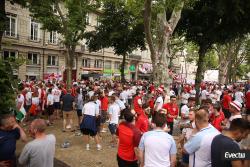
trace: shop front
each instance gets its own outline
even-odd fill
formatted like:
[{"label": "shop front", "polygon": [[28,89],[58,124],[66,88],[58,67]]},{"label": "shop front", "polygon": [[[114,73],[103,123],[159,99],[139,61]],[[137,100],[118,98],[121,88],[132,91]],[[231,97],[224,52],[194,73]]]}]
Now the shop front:
[{"label": "shop front", "polygon": [[139,64],[139,66],[138,71],[139,71],[138,75],[138,79],[147,80],[152,80],[153,78],[152,72],[153,72],[152,64],[148,63],[142,63],[144,64]]},{"label": "shop front", "polygon": [[102,68],[81,68],[82,72],[81,70],[81,79],[84,80],[91,80],[100,79],[103,75],[103,73]]}]

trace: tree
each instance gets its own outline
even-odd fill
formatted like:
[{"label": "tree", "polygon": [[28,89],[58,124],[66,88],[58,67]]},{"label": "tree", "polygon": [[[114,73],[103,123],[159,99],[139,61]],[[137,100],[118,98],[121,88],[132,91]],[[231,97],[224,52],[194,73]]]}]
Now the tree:
[{"label": "tree", "polygon": [[[169,49],[170,39],[172,34],[175,29],[178,22],[181,16],[181,12],[184,5],[184,1],[174,1],[176,2],[171,1],[159,0],[160,1],[145,0],[144,7],[144,23],[146,39],[148,44],[151,55],[151,59],[153,67],[153,77],[156,84],[157,85],[163,84],[167,91],[169,87],[171,81],[169,76],[168,69],[170,62],[170,53]],[[152,16],[156,14],[157,22],[155,28],[152,24]],[[167,18],[167,11],[171,10],[169,18]],[[153,13],[153,9],[157,9],[154,11]]]},{"label": "tree", "polygon": [[66,47],[67,53],[65,56],[67,76],[67,87],[69,88],[71,84],[73,63],[76,56],[75,53],[76,46],[77,46],[79,41],[81,41],[84,37],[85,30],[87,25],[86,18],[87,13],[91,12],[95,12],[99,5],[98,1],[86,0],[39,0],[40,1],[34,0],[29,0],[29,5],[28,7],[31,13],[31,16],[42,24],[42,28],[48,31],[55,31],[62,35],[62,42]]},{"label": "tree", "polygon": [[112,47],[116,55],[122,55],[123,59],[122,58],[122,63],[120,68],[121,74],[121,81],[125,83],[125,78],[124,69],[127,56],[132,53],[132,51],[138,48],[145,49],[144,31],[143,22],[134,14],[132,10],[130,10],[125,1],[121,0],[106,0],[103,4],[102,12],[98,20],[100,24],[94,31],[86,33],[87,44],[91,52],[92,51],[97,51],[104,48]]},{"label": "tree", "polygon": [[202,80],[204,71],[204,65],[206,52],[211,48],[213,44],[223,44],[243,35],[250,31],[250,24],[248,20],[250,19],[250,5],[249,1],[245,0],[201,0],[199,1],[195,1],[193,7],[185,8],[182,13],[181,19],[179,23],[177,28],[177,32],[180,32],[185,35],[188,41],[192,41],[199,46],[199,54],[198,65],[195,82],[196,86],[196,98],[198,103],[200,88],[200,84]]}]

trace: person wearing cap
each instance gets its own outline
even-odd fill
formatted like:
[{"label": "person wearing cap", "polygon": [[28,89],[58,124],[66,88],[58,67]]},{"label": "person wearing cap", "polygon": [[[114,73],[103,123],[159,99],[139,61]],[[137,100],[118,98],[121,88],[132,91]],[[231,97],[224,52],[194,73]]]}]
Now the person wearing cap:
[{"label": "person wearing cap", "polygon": [[229,121],[227,124],[227,128],[229,128],[230,125],[233,120],[238,118],[242,118],[241,112],[242,106],[242,104],[236,100],[231,102],[230,101],[229,110],[231,114],[231,118],[230,116]]},{"label": "person wearing cap", "polygon": [[159,87],[156,92],[157,97],[155,103],[154,107],[154,111],[158,112],[161,108],[162,110],[163,103],[164,103],[162,95],[163,93],[163,89],[160,87]]}]

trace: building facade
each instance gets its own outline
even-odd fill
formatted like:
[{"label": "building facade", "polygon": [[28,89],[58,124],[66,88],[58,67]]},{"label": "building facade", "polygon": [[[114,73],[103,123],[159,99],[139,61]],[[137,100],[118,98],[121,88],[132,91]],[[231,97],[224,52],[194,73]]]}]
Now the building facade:
[{"label": "building facade", "polygon": [[[64,45],[60,43],[60,35],[56,32],[48,32],[41,29],[41,24],[32,19],[28,10],[29,9],[22,8],[18,5],[13,5],[8,2],[6,4],[6,11],[8,19],[6,23],[7,27],[2,40],[2,59],[13,58],[20,58],[24,60],[24,62],[18,69],[14,70],[16,76],[22,80],[29,79],[45,79],[52,75],[59,76],[63,76],[65,69],[65,56],[67,53]],[[95,77],[120,78],[120,65],[122,61],[122,56],[115,55],[112,48],[106,48],[96,52],[89,52],[84,40],[82,40],[76,50],[76,58],[74,61],[74,75],[76,79],[83,79],[91,77]],[[133,52],[127,59],[125,70],[126,78],[135,80],[139,78],[147,77],[151,71],[147,70],[147,74],[140,71],[139,67],[151,63],[149,50],[143,51],[138,51]],[[97,20],[97,15],[93,13],[89,13],[87,19],[89,24],[86,30],[93,30],[98,23]]]}]

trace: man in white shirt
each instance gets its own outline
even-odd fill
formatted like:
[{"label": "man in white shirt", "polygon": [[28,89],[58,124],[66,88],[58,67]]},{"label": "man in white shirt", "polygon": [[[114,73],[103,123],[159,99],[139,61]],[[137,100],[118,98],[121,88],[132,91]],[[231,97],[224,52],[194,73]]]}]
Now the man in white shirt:
[{"label": "man in white shirt", "polygon": [[158,88],[156,92],[157,96],[157,98],[155,102],[154,109],[154,111],[158,112],[161,108],[162,110],[163,103],[164,103],[162,95],[163,93],[163,89],[162,88]]},{"label": "man in white shirt", "polygon": [[155,127],[153,131],[151,131],[144,133],[141,139],[139,146],[139,158],[141,163],[141,167],[174,167],[176,162],[176,155],[177,151],[175,142],[172,136],[165,132],[164,128],[166,124],[166,118],[165,114],[157,113],[156,114],[153,120],[153,124]]},{"label": "man in white shirt", "polygon": [[236,100],[242,104],[245,102],[242,100],[244,100],[244,96],[243,92],[240,91],[240,87],[237,87],[236,91],[234,95],[235,99]]},{"label": "man in white shirt", "polygon": [[181,95],[181,106],[182,106],[188,103],[188,99],[190,96],[190,95],[184,87],[184,90]]},{"label": "man in white shirt", "polygon": [[188,103],[182,106],[181,109],[181,119],[180,124],[181,126],[187,124],[189,121],[189,112],[190,108],[194,107],[195,105],[195,99],[194,97],[190,97],[188,100]]},{"label": "man in white shirt", "polygon": [[126,87],[124,85],[124,88],[122,92],[120,94],[120,98],[119,96],[120,100],[122,100],[125,105],[127,105],[128,101],[128,92]]},{"label": "man in white shirt", "polygon": [[110,121],[109,122],[109,127],[108,125],[111,134],[112,136],[111,146],[114,147],[116,143],[116,132],[119,121],[119,117],[120,109],[119,105],[115,102],[116,100],[114,96],[111,96],[110,101],[110,105],[108,109],[109,117]]},{"label": "man in white shirt", "polygon": [[61,90],[57,88],[59,87],[55,86],[52,90],[53,100],[54,98],[54,105],[53,103],[55,111],[56,112],[54,112],[56,120],[57,119],[61,118],[60,117],[59,114],[60,108],[61,110],[60,104]]},{"label": "man in white shirt", "polygon": [[188,142],[184,145],[184,152],[188,153],[189,155],[189,167],[211,167],[211,145],[213,138],[217,135],[221,133],[211,125],[209,123],[209,115],[208,111],[204,109],[201,109],[196,112],[195,117],[195,124],[198,131],[195,135],[190,138]]},{"label": "man in white shirt", "polygon": [[86,146],[86,150],[89,150],[90,148],[89,142],[90,140],[90,138],[89,136],[95,137],[94,138],[97,145],[97,150],[101,150],[102,147],[101,147],[98,135],[97,136],[97,132],[96,119],[99,114],[98,105],[96,105],[95,101],[97,100],[97,96],[92,96],[89,102],[84,105],[82,110],[83,118],[82,122],[80,126],[81,131],[83,134],[84,141],[87,143]]}]

